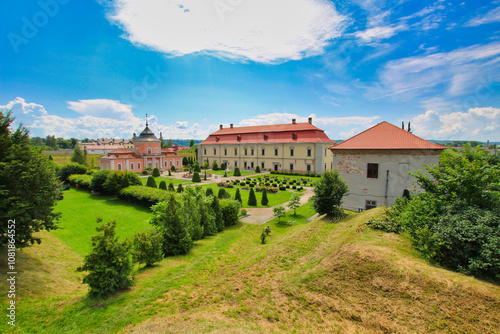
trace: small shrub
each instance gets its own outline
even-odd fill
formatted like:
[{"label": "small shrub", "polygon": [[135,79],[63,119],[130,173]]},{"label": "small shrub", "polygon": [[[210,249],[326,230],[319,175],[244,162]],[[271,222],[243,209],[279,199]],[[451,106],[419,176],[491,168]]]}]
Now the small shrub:
[{"label": "small shrub", "polygon": [[162,180],[160,183],[158,188],[162,190],[167,190],[166,182]]},{"label": "small shrub", "polygon": [[212,188],[207,188],[206,190],[206,194],[207,198],[208,196],[212,196],[214,195],[213,192]]},{"label": "small shrub", "polygon": [[83,165],[74,162],[72,163],[63,164],[60,168],[57,173],[58,176],[61,181],[67,181],[69,176],[71,175],[80,174],[86,174],[87,172],[87,167]]},{"label": "small shrub", "polygon": [[168,186],[168,191],[170,191],[174,192],[175,190],[174,186],[172,182],[170,182]]},{"label": "small shrub", "polygon": [[140,173],[143,175],[147,175],[148,173],[148,171],[146,170],[144,170]]},{"label": "small shrub", "polygon": [[241,173],[239,168],[237,166],[234,170],[233,176],[241,176]]},{"label": "small shrub", "polygon": [[240,217],[244,217],[248,215],[247,210],[242,208],[240,211]]},{"label": "small shrub", "polygon": [[77,174],[75,175],[70,175],[68,178],[69,183],[73,186],[76,186],[81,189],[89,189],[91,185],[92,180],[92,176],[90,175],[81,174]]},{"label": "small shrub", "polygon": [[111,171],[108,175],[106,180],[103,185],[104,192],[111,195],[115,195],[119,193],[119,191],[130,186],[142,186],[142,184],[138,177],[135,173],[128,171]]},{"label": "small shrub", "polygon": [[258,165],[255,169],[256,174],[257,173],[260,173],[261,171],[259,166]]},{"label": "small shrub", "polygon": [[140,264],[145,263],[147,268],[148,267],[152,266],[163,259],[162,249],[163,239],[162,235],[152,229],[148,232],[139,232],[134,236],[133,245],[132,255],[133,261]]},{"label": "small shrub", "polygon": [[279,189],[281,191],[285,191],[286,189],[286,187],[284,186],[280,186]]},{"label": "small shrub", "polygon": [[155,167],[153,170],[152,175],[154,177],[160,177],[160,173],[159,169]]},{"label": "small shrub", "polygon": [[157,188],[156,182],[154,177],[153,176],[149,176],[147,180],[146,185],[147,187],[156,188]]},{"label": "small shrub", "polygon": [[223,188],[219,189],[218,195],[218,199],[227,199],[231,197],[229,193]]},{"label": "small shrub", "polygon": [[267,190],[268,189],[264,188],[262,194],[261,204],[264,206],[267,206],[269,202],[267,196]]},{"label": "small shrub", "polygon": [[201,168],[200,168],[199,164],[195,164],[194,167],[194,172],[200,173],[201,172]]},{"label": "small shrub", "polygon": [[182,193],[184,191],[182,185],[183,184],[179,184],[177,188],[177,193]]},{"label": "small shrub", "polygon": [[380,230],[389,233],[394,233],[398,234],[402,232],[403,228],[400,223],[397,222],[386,218],[381,218],[383,219],[371,219],[365,224],[367,225],[373,229],[378,230]]},{"label": "small shrub", "polygon": [[239,202],[235,200],[229,199],[224,199],[220,201],[220,206],[224,223],[225,228],[226,227],[234,225],[238,222],[238,214],[241,206]]},{"label": "small shrub", "polygon": [[241,205],[242,201],[241,196],[239,188],[236,191],[235,196],[235,200],[239,201]]},{"label": "small shrub", "polygon": [[105,193],[105,191],[104,184],[107,179],[107,178],[111,171],[109,170],[99,170],[92,175],[92,180],[90,185],[90,189],[98,193]]},{"label": "small shrub", "polygon": [[193,182],[201,182],[201,180],[200,176],[198,172],[196,172],[193,174],[192,181]]},{"label": "small shrub", "polygon": [[245,186],[246,184],[243,180],[241,183],[240,181],[240,186]]},{"label": "small shrub", "polygon": [[226,164],[224,163],[222,163],[220,167],[221,170],[226,170]]}]

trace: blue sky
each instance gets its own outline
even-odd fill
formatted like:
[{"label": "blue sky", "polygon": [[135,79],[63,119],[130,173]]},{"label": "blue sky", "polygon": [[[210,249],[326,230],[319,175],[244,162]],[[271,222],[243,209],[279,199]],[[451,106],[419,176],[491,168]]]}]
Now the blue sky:
[{"label": "blue sky", "polygon": [[104,1],[42,0],[38,1],[1,1],[0,9],[0,108],[13,110],[18,121],[29,127],[33,136],[55,135],[67,138],[129,137],[143,129],[146,113],[153,132],[162,132],[165,138],[203,139],[222,124],[240,126],[291,122],[292,117],[304,122],[309,117],[333,139],[345,139],[385,120],[397,125],[411,121],[413,133],[428,139],[482,140],[500,141],[500,1],[306,0],[129,0]]}]

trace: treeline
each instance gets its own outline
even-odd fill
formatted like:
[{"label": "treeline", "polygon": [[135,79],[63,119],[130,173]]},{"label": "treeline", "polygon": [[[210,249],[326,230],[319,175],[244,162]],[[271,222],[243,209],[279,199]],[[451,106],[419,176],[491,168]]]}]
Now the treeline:
[{"label": "treeline", "polygon": [[[444,146],[449,147],[455,147],[453,148],[459,147],[463,147],[467,144],[468,144],[472,147],[485,147],[487,146],[485,143],[477,141],[453,141],[451,142],[443,143]],[[497,144],[491,144],[486,148],[492,148],[490,149],[497,148]]]},{"label": "treeline", "polygon": [[49,150],[70,149],[74,149],[77,144],[79,143],[78,139],[74,138],[69,139],[65,139],[61,137],[57,138],[53,136],[48,135],[48,136],[44,138],[40,137],[34,137],[30,138],[30,145],[44,149]]}]

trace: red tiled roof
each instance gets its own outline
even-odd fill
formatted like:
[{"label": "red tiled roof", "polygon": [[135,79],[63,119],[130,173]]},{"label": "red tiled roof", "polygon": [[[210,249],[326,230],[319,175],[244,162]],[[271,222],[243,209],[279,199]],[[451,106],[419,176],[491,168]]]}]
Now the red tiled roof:
[{"label": "red tiled roof", "polygon": [[271,125],[241,127],[225,128],[219,130],[209,135],[209,137],[198,145],[213,144],[227,144],[250,143],[283,143],[298,142],[296,143],[307,142],[311,143],[318,142],[336,143],[327,137],[324,131],[308,123],[295,123]]},{"label": "red tiled roof", "polygon": [[123,147],[120,145],[85,145],[85,148],[88,150],[116,150],[118,146],[119,147]]},{"label": "red tiled roof", "polygon": [[379,149],[383,150],[394,149],[424,149],[443,150],[446,148],[441,145],[432,143],[414,135],[407,131],[389,123],[384,121],[334,146],[330,147],[330,149],[335,150],[370,149]]}]

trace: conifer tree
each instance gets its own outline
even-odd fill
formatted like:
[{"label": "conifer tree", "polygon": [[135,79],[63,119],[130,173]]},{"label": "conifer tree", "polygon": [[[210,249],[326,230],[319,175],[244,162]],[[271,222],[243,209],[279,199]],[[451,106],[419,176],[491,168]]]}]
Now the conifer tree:
[{"label": "conifer tree", "polygon": [[242,200],[239,188],[237,188],[235,196],[235,200],[240,201],[238,202],[242,203]]},{"label": "conifer tree", "polygon": [[251,206],[255,206],[257,205],[257,201],[253,188],[250,188],[250,192],[248,201],[248,205]]},{"label": "conifer tree", "polygon": [[262,194],[262,198],[261,203],[263,206],[267,206],[269,201],[268,202],[267,194],[267,190],[268,189],[264,188]]},{"label": "conifer tree", "polygon": [[174,192],[175,190],[174,186],[172,182],[170,182],[168,186],[168,191],[170,191]]},{"label": "conifer tree", "polygon": [[164,190],[168,189],[167,188],[166,183],[165,181],[161,181],[158,188]]},{"label": "conifer tree", "polygon": [[148,187],[157,188],[156,182],[154,177],[153,176],[149,176],[147,180],[146,186]]}]

